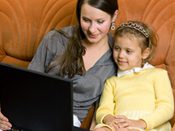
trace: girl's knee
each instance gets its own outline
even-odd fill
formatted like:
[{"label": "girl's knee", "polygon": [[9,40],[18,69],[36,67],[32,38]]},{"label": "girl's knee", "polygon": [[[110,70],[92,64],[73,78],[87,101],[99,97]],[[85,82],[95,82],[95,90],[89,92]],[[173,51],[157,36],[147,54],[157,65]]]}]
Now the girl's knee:
[{"label": "girl's knee", "polygon": [[97,128],[92,131],[111,131],[109,128],[105,127],[100,127],[102,128]]}]

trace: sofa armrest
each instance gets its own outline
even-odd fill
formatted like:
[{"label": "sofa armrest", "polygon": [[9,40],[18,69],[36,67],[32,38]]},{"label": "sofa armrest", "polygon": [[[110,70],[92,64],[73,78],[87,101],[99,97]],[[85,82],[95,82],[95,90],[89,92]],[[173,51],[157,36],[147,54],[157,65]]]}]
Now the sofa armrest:
[{"label": "sofa armrest", "polygon": [[175,125],[174,123],[172,130],[173,131],[175,131]]},{"label": "sofa armrest", "polygon": [[81,125],[81,128],[89,129],[91,125],[92,120],[94,115],[95,109],[95,104],[93,104],[89,110],[87,115],[83,121]]}]

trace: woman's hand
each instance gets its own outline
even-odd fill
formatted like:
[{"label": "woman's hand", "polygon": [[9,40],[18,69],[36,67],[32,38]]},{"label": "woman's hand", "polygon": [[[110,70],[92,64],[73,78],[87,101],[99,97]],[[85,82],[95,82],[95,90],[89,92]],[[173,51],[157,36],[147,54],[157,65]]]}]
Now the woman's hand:
[{"label": "woman's hand", "polygon": [[8,119],[9,118],[6,118],[0,111],[0,129],[3,130],[7,130],[11,129],[12,126]]}]

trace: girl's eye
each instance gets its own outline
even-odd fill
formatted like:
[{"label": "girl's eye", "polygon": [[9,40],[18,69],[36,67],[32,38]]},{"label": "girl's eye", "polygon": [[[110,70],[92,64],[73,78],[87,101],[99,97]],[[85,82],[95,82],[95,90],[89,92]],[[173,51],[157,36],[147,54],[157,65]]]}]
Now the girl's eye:
[{"label": "girl's eye", "polygon": [[121,49],[117,46],[114,46],[114,50],[119,51]]},{"label": "girl's eye", "polygon": [[127,54],[130,54],[134,51],[129,50],[126,50]]}]

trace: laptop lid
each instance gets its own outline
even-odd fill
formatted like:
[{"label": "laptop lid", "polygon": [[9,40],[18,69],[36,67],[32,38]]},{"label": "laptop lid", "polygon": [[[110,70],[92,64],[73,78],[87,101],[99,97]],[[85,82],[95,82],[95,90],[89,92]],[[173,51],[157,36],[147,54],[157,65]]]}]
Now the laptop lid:
[{"label": "laptop lid", "polygon": [[0,88],[0,98],[1,110],[3,114],[7,117],[12,124],[14,129],[17,129],[23,131],[72,131],[72,125],[73,121],[72,114],[72,83],[71,81],[52,76],[41,73],[20,68],[0,63],[0,79],[1,83]]}]

